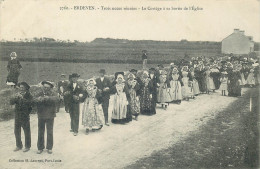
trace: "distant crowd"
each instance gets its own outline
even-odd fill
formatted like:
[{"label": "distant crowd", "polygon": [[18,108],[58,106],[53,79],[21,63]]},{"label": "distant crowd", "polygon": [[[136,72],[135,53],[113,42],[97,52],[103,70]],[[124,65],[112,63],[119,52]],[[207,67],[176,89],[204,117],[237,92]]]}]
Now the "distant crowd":
[{"label": "distant crowd", "polygon": [[[74,136],[78,136],[80,110],[82,112],[82,125],[85,125],[87,135],[91,131],[97,131],[102,129],[104,125],[109,126],[108,112],[110,107],[112,111],[111,122],[117,124],[124,124],[138,119],[138,114],[149,115],[156,115],[156,107],[161,107],[164,109],[173,104],[181,104],[182,101],[188,101],[202,94],[209,94],[219,90],[222,96],[241,97],[241,87],[254,87],[258,85],[260,81],[259,70],[259,60],[247,57],[243,58],[234,56],[228,56],[215,59],[202,57],[192,58],[189,60],[181,60],[180,64],[171,63],[165,67],[161,64],[154,68],[148,68],[146,51],[143,51],[143,70],[137,70],[133,69],[123,72],[117,72],[112,76],[106,76],[106,69],[100,69],[98,78],[91,78],[87,80],[81,80],[79,74],[75,73],[68,76],[63,73],[60,77],[60,81],[56,83],[45,80],[41,82],[41,90],[33,97],[30,91],[30,86],[25,82],[18,83],[18,78],[22,67],[15,52],[10,53],[11,58],[7,66],[8,71],[7,84],[19,89],[18,92],[11,98],[10,103],[15,105],[15,127],[16,147],[14,151],[18,151],[22,149],[23,145],[21,139],[21,128],[23,128],[25,136],[25,147],[24,152],[29,151],[31,146],[30,115],[33,106],[37,107],[38,121],[38,140],[37,145],[38,149],[37,153],[41,154],[45,148],[44,140],[45,126],[47,129],[47,152],[52,154],[53,142],[53,129],[54,119],[61,106],[64,105],[66,111],[70,116],[71,121],[70,126]],[[80,103],[84,105],[80,108]]]}]

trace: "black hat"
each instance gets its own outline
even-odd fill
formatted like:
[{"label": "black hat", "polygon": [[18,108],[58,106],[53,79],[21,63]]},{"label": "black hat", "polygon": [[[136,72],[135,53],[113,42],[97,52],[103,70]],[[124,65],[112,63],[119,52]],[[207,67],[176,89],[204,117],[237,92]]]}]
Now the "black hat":
[{"label": "black hat", "polygon": [[77,78],[81,76],[76,73],[74,73],[71,75],[71,79],[72,78],[78,77]]},{"label": "black hat", "polygon": [[123,75],[124,77],[124,72],[116,72],[115,75],[115,80],[119,74]]},{"label": "black hat", "polygon": [[131,69],[130,72],[137,72],[137,70],[135,69]]},{"label": "black hat", "polygon": [[22,84],[26,89],[27,91],[28,89],[29,91],[30,87],[26,82],[22,82],[18,83],[19,88]]},{"label": "black hat", "polygon": [[150,68],[149,71],[151,72],[155,72],[157,70],[154,68]]},{"label": "black hat", "polygon": [[158,67],[164,68],[163,64],[159,64]]},{"label": "black hat", "polygon": [[99,73],[101,73],[105,74],[106,73],[105,69],[100,69]]},{"label": "black hat", "polygon": [[42,85],[47,84],[51,86],[52,89],[54,86],[52,83],[53,82],[47,81],[42,81],[41,83]]}]

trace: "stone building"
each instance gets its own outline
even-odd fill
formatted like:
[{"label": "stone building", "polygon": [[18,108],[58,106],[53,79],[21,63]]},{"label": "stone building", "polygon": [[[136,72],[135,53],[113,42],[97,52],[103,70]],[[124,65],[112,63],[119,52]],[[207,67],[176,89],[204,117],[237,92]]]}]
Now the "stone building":
[{"label": "stone building", "polygon": [[245,35],[245,31],[237,29],[236,30],[235,28],[233,33],[222,40],[221,49],[221,50],[223,54],[231,54],[238,55],[249,54],[249,53],[254,51],[254,46],[253,37],[251,36],[247,36]]}]

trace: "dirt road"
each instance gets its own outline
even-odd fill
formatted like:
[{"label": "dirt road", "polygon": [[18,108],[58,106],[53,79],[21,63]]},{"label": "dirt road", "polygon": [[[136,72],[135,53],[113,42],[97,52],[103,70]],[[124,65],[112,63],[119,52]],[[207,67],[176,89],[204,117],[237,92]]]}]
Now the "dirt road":
[{"label": "dirt road", "polygon": [[6,121],[0,123],[0,127],[1,135],[0,139],[1,149],[0,168],[38,168],[38,169],[50,167],[71,169],[75,168],[79,169],[114,168],[122,168],[133,163],[140,158],[151,155],[152,152],[164,149],[184,139],[192,132],[196,131],[198,127],[204,124],[210,119],[214,118],[218,113],[226,108],[230,103],[234,102],[237,98],[220,96],[220,92],[209,95],[202,95],[193,100],[188,101],[183,101],[181,105],[171,104],[167,110],[157,108],[157,114],[153,116],[144,116],[140,115],[139,120],[131,122],[125,125],[116,125],[112,124],[108,127],[104,127],[101,131],[85,135],[83,125],[80,126],[79,135],[75,137],[69,132],[70,126],[70,119],[68,114],[62,108],[55,119],[54,126],[54,143],[53,154],[49,155],[45,150],[41,155],[36,154],[37,148],[37,115],[31,115],[32,148],[28,153],[23,153],[22,151],[16,152],[11,151],[15,148],[15,138],[13,132],[14,120]]}]

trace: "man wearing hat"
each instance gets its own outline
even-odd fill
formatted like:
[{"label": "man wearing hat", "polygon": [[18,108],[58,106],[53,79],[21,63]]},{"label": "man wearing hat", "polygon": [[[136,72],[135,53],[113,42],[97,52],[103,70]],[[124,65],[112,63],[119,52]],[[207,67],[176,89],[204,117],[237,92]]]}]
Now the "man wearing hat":
[{"label": "man wearing hat", "polygon": [[63,101],[65,107],[65,111],[68,112],[69,112],[68,107],[68,105],[66,97],[64,99],[64,94],[67,90],[68,84],[69,86],[69,82],[70,81],[66,80],[66,76],[65,74],[61,74],[61,78],[59,82],[57,84],[57,88],[60,100],[58,103],[57,108],[57,112],[59,112],[60,105],[61,105]]},{"label": "man wearing hat", "polygon": [[71,121],[71,130],[69,131],[73,132],[73,136],[77,136],[79,127],[79,122],[80,106],[80,102],[82,102],[84,101],[83,97],[84,91],[80,85],[78,83],[78,78],[81,76],[76,73],[73,73],[70,77],[71,81],[67,88],[67,90],[65,93],[65,95],[69,98],[70,102],[69,106],[69,110]]},{"label": "man wearing hat", "polygon": [[100,77],[96,79],[96,85],[99,91],[101,92],[102,96],[102,104],[101,102],[103,110],[105,119],[105,123],[108,127],[109,126],[108,117],[108,111],[110,95],[111,82],[110,81],[106,76],[105,78],[105,69],[102,69],[98,72],[100,73]]},{"label": "man wearing hat", "polygon": [[18,59],[17,60],[17,56],[16,52],[12,52],[10,55],[10,60],[8,62],[7,68],[8,74],[6,82],[7,85],[16,86],[18,82],[18,78],[20,74],[20,69],[21,71],[22,67]]},{"label": "man wearing hat", "polygon": [[16,147],[14,150],[15,152],[21,150],[23,146],[21,139],[21,128],[23,128],[25,136],[25,148],[22,152],[26,152],[30,150],[31,144],[31,140],[30,121],[30,117],[29,115],[32,109],[32,100],[33,98],[29,91],[30,86],[25,82],[22,82],[18,84],[19,88],[19,92],[15,94],[15,95],[11,97],[10,102],[11,105],[15,105],[15,123],[14,132],[16,140]]},{"label": "man wearing hat", "polygon": [[38,140],[37,145],[38,149],[37,153],[40,154],[42,153],[45,147],[44,143],[44,139],[45,127],[47,128],[47,145],[46,147],[49,154],[53,153],[52,152],[53,144],[53,131],[54,119],[56,116],[56,105],[59,100],[58,95],[56,92],[55,94],[53,90],[54,85],[49,81],[42,81],[41,83],[42,87],[42,91],[36,96],[35,101],[37,107],[38,121]]}]

